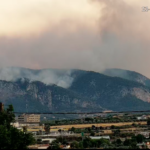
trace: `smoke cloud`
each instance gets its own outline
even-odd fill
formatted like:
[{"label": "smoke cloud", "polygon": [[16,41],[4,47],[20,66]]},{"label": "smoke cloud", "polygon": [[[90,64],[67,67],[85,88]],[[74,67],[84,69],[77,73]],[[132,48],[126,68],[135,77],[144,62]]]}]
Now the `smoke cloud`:
[{"label": "smoke cloud", "polygon": [[[59,0],[56,1],[55,6],[59,3],[59,16],[56,10],[53,12],[53,16],[57,16],[55,21],[55,17],[48,19],[50,15],[44,15],[44,23],[47,19],[46,26],[37,26],[42,28],[39,34],[32,34],[31,30],[27,33],[31,36],[24,36],[24,32],[18,36],[14,35],[15,30],[12,31],[10,37],[7,32],[0,37],[0,67],[16,66],[37,69],[51,68],[62,69],[76,69],[91,70],[99,72],[108,68],[118,68],[136,71],[150,77],[150,73],[149,69],[150,59],[149,60],[150,52],[149,48],[150,46],[150,29],[149,24],[150,12],[142,12],[142,6],[150,6],[150,1],[132,0],[112,0],[84,0],[84,4],[82,1],[82,7],[78,7],[81,0],[77,1],[76,8],[73,7],[73,1],[68,4],[69,9],[65,9],[65,14],[60,15],[66,6],[60,5]],[[52,78],[49,79],[46,72],[35,78],[46,83],[50,83],[50,82],[67,87],[72,82],[72,78],[67,78],[70,76],[67,72],[62,78],[52,73]],[[49,12],[40,9],[40,13],[44,11],[44,14],[49,14]],[[47,11],[51,5],[47,5]],[[85,3],[86,1],[86,7],[83,7]],[[34,28],[33,24],[30,29]],[[26,8],[24,12],[28,12]],[[78,17],[80,13],[82,17]],[[24,23],[22,27],[26,27]],[[39,12],[36,8],[36,13]],[[55,76],[58,78],[55,81]],[[67,82],[63,83],[65,79]],[[95,9],[94,13],[91,12]],[[69,13],[70,10],[74,10]],[[38,23],[40,20],[38,17]],[[11,74],[12,72],[7,73]]]},{"label": "smoke cloud", "polygon": [[61,87],[65,88],[69,88],[71,85],[73,81],[73,78],[71,76],[72,71],[70,70],[58,70],[52,69],[38,70],[34,70],[22,68],[8,67],[0,69],[0,80],[11,81],[15,81],[19,79],[21,79],[21,80],[23,83],[25,79],[29,79],[30,82],[35,81],[40,81],[48,85],[50,84],[54,84]]}]

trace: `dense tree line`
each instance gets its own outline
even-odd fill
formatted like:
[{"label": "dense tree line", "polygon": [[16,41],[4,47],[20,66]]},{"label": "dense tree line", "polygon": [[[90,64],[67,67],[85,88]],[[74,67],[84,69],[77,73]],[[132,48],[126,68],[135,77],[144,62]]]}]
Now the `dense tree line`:
[{"label": "dense tree line", "polygon": [[[145,140],[144,136],[139,134],[140,135],[134,136],[133,135],[131,139],[126,138],[125,141],[123,141],[119,138],[116,140],[115,140],[111,143],[109,140],[105,139],[94,140],[87,137],[84,137],[83,140],[76,140],[74,139],[71,143],[71,149],[88,149],[93,148],[91,149],[95,148],[110,149],[139,149],[137,145],[139,143],[141,143],[145,141]],[[61,138],[63,137],[58,137],[60,138],[57,138],[57,140],[53,141],[50,147],[48,148],[51,149],[60,149],[60,145],[67,145],[69,140]],[[147,146],[143,147],[143,148],[147,148],[145,147]]]},{"label": "dense tree line", "polygon": [[27,148],[29,145],[34,143],[35,141],[32,135],[25,132],[20,131],[16,128],[15,128],[10,124],[13,123],[15,120],[15,116],[13,112],[14,110],[13,111],[13,106],[10,105],[7,109],[0,112],[0,149],[27,149]]},{"label": "dense tree line", "polygon": [[106,117],[102,118],[104,117],[88,118],[79,119],[69,120],[55,120],[49,121],[51,120],[42,121],[41,125],[42,124],[45,124],[46,123],[52,126],[60,125],[64,125],[79,124],[89,124],[104,123],[113,123],[128,122],[139,122],[139,125],[141,121],[146,121],[144,120],[138,120],[137,121],[136,116],[129,116],[125,115],[121,117],[106,116],[108,117],[104,118]]}]

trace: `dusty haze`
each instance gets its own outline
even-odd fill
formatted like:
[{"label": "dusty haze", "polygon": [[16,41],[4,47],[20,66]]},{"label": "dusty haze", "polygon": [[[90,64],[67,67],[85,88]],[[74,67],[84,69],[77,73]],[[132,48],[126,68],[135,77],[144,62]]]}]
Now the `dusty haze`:
[{"label": "dusty haze", "polygon": [[[150,0],[73,0],[27,0],[23,1],[13,0],[0,0],[1,3],[0,8],[0,61],[0,67],[17,66],[36,69],[48,68],[69,69],[80,69],[98,71],[108,68],[118,68],[136,71],[150,77],[149,65],[150,63],[150,33],[150,29],[149,25],[150,21],[150,12],[142,12],[142,6],[150,6]],[[62,83],[66,87],[67,87],[66,83]]]}]

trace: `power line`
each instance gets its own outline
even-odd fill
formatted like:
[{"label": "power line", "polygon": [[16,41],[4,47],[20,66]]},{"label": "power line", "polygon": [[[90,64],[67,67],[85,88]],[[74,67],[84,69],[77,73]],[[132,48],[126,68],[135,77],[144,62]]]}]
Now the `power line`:
[{"label": "power line", "polygon": [[27,112],[29,113],[25,112],[13,112],[16,114],[45,114],[49,115],[47,114],[54,115],[52,114],[56,115],[60,115],[63,114],[67,115],[68,114],[72,115],[81,114],[103,114],[101,113],[106,114],[112,114],[127,113],[144,113],[148,112],[146,113],[150,112],[150,110],[146,110],[148,111],[122,111],[108,112]]},{"label": "power line", "polygon": [[[65,115],[69,115],[68,114],[72,115],[81,114],[113,114],[128,113],[148,113],[149,112],[150,114],[150,110],[142,111],[110,111],[106,112],[108,111],[94,112],[28,112],[27,107],[27,102],[26,105],[26,112],[13,112],[16,114],[45,114],[49,115],[47,114],[54,115],[63,115],[61,114]],[[10,106],[8,105],[3,105],[3,107],[6,106]],[[2,103],[1,104],[2,106]]]}]

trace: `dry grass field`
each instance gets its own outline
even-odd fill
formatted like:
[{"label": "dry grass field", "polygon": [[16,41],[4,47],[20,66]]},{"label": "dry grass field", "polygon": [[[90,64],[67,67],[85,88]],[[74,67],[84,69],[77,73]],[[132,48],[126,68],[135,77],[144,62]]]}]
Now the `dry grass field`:
[{"label": "dry grass field", "polygon": [[53,126],[51,126],[51,129],[61,129],[61,128],[65,129],[69,129],[73,127],[78,128],[87,128],[92,126],[93,125],[97,127],[101,127],[99,126],[104,127],[109,127],[113,125],[115,126],[119,126],[132,125],[133,123],[138,124],[140,123],[141,125],[145,125],[148,123],[146,122],[125,122],[123,123],[108,123],[94,124],[81,124],[67,125]]},{"label": "dry grass field", "polygon": [[[92,125],[96,126],[97,127],[101,127],[99,126],[104,127],[109,127],[113,125],[116,126],[132,125],[133,123],[138,124],[140,123],[141,125],[145,125],[148,123],[146,122],[127,122],[123,123],[109,123],[93,124],[80,124],[68,125],[52,126],[51,127],[51,132],[57,132],[59,128],[60,129],[63,129],[65,131],[69,131],[67,130],[73,127],[78,128],[85,128],[92,127]],[[36,132],[40,130],[44,131],[44,128],[42,126],[38,126],[30,127],[29,125],[28,130],[30,132]],[[130,130],[132,131],[139,130],[138,128],[131,128],[127,129],[120,129],[124,131],[128,130],[126,131]],[[107,130],[107,131],[111,131],[112,130]],[[106,130],[104,131],[106,132]]]}]

